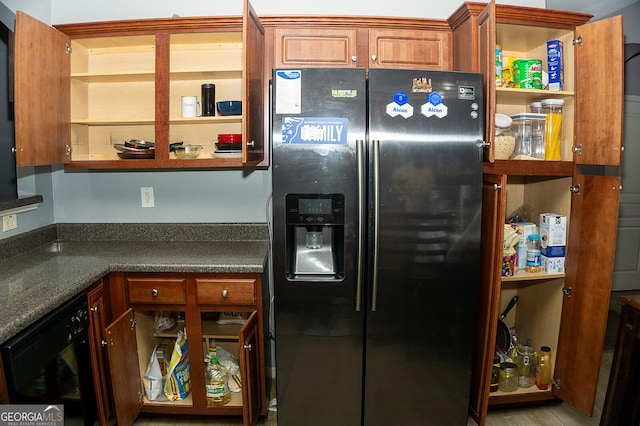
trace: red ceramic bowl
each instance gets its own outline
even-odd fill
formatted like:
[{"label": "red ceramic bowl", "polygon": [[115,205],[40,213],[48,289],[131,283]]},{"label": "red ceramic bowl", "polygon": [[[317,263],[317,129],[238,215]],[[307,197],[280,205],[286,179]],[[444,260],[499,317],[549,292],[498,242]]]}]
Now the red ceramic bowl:
[{"label": "red ceramic bowl", "polygon": [[235,133],[233,134],[219,134],[218,137],[218,142],[223,143],[235,143],[242,142],[242,134],[240,133]]}]

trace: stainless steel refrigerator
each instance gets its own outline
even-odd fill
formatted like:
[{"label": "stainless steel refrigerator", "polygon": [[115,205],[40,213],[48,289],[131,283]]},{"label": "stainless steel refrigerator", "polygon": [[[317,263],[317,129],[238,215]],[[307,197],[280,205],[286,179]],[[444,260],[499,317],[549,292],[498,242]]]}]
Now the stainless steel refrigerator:
[{"label": "stainless steel refrigerator", "polygon": [[369,69],[328,69],[274,69],[272,83],[273,204],[273,253],[276,380],[279,425],[466,425],[480,272],[480,230],[484,109],[482,77],[478,74],[421,70]]}]

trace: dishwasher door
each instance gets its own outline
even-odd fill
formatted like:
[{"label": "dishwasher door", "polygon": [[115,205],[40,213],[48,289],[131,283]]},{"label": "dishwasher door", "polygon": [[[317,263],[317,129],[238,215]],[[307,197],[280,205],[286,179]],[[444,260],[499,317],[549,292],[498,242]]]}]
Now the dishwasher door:
[{"label": "dishwasher door", "polygon": [[1,350],[9,397],[11,404],[31,404],[56,405],[63,408],[65,424],[76,424],[93,425],[97,420],[97,411],[88,340],[88,316],[86,296],[84,292],[70,300],[3,344]]}]

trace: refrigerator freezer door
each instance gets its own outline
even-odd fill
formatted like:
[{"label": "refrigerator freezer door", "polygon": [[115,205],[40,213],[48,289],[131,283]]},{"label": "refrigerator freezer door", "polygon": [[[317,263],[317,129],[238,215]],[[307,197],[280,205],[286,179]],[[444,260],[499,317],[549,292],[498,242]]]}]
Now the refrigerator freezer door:
[{"label": "refrigerator freezer door", "polygon": [[482,170],[480,142],[483,134],[482,97],[482,81],[479,76],[459,73],[393,70],[369,70],[370,205],[370,252],[374,254],[366,304],[367,326],[364,417],[365,425],[412,424],[466,424],[470,382],[472,349],[479,278],[480,244],[480,217]]},{"label": "refrigerator freezer door", "polygon": [[[361,425],[364,320],[362,310],[356,310],[357,230],[358,223],[357,194],[358,183],[356,146],[365,139],[366,108],[366,83],[364,69],[299,69],[277,75],[280,70],[274,70],[272,131],[273,151],[273,258],[278,414],[278,425]],[[323,227],[334,231],[331,238],[322,237],[322,249],[314,248],[315,244],[307,244],[318,256],[304,256],[314,265],[289,263],[296,246],[302,255],[305,249],[304,237],[293,238],[313,230],[323,223],[322,219],[336,216],[336,205],[340,205],[344,218]],[[337,260],[329,268],[327,258],[323,257],[326,244],[332,244],[339,249],[330,259]],[[293,211],[302,222],[308,220],[314,225],[308,229],[287,219]],[[336,276],[320,274],[342,266],[345,273]],[[287,199],[298,201],[287,207]],[[339,203],[343,194],[344,204]]]}]

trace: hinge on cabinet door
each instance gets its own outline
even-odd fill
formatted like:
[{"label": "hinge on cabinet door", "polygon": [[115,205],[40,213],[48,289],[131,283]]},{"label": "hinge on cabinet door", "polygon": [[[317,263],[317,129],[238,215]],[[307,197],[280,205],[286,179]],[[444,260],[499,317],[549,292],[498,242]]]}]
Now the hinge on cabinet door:
[{"label": "hinge on cabinet door", "polygon": [[551,379],[550,381],[553,388],[556,389],[560,389],[560,379]]},{"label": "hinge on cabinet door", "polygon": [[582,144],[579,144],[574,147],[572,147],[572,152],[581,155],[582,153]]},{"label": "hinge on cabinet door", "polygon": [[567,287],[569,288],[563,288],[562,290],[563,294],[569,298],[571,298],[572,294],[572,287]]},{"label": "hinge on cabinet door", "polygon": [[65,151],[66,151],[65,153],[68,157],[71,154],[73,149],[72,148],[70,145],[65,145]]},{"label": "hinge on cabinet door", "polygon": [[72,53],[72,48],[67,42],[66,47],[66,53],[70,53],[68,54]]},{"label": "hinge on cabinet door", "polygon": [[144,400],[144,395],[145,395],[143,391],[138,391],[138,398],[140,402],[143,402]]},{"label": "hinge on cabinet door", "polygon": [[136,324],[136,320],[135,318],[131,318],[130,321],[130,329],[133,330],[135,328]]},{"label": "hinge on cabinet door", "polygon": [[574,46],[577,45],[579,46],[582,45],[582,37],[580,34],[577,38],[572,40],[572,43]]},{"label": "hinge on cabinet door", "polygon": [[570,191],[571,192],[575,194],[580,194],[580,184],[575,184],[577,185],[571,185],[569,189]]}]

